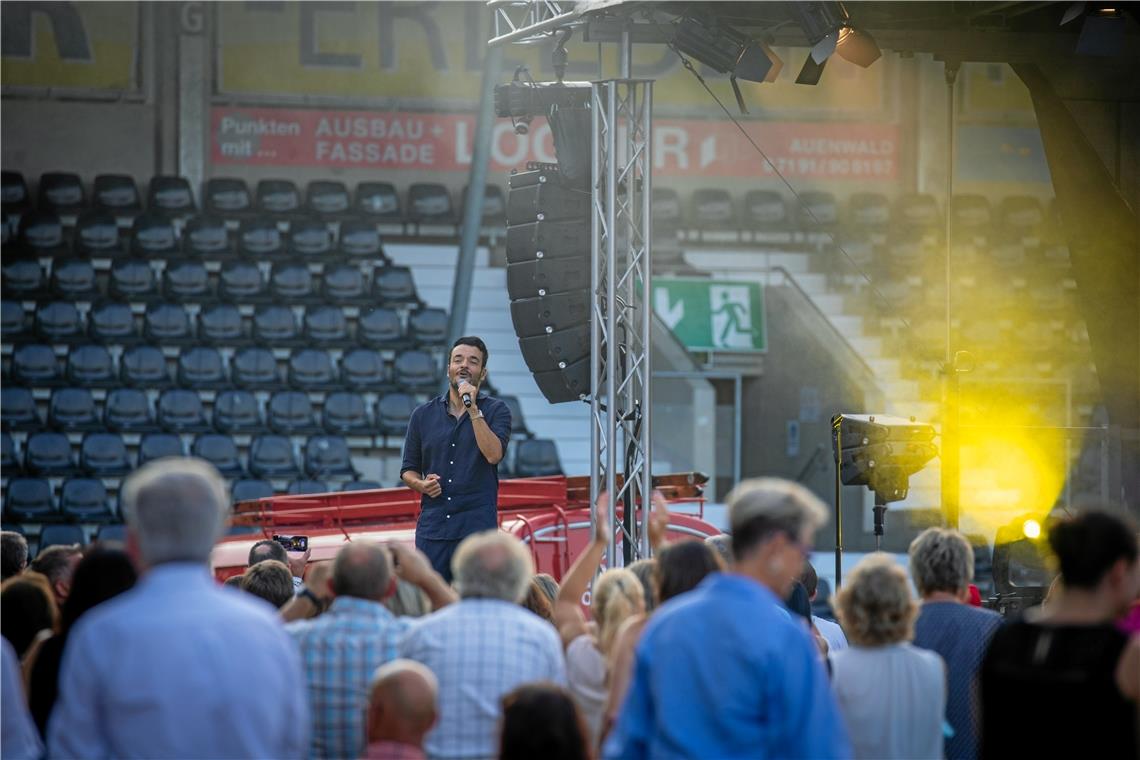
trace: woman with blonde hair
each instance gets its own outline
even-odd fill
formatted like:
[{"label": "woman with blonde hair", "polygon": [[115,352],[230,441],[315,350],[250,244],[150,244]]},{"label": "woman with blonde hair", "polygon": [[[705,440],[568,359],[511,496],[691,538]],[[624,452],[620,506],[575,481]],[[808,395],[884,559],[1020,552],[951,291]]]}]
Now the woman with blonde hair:
[{"label": "woman with blonde hair", "polygon": [[588,623],[580,605],[590,580],[600,562],[613,533],[608,518],[608,494],[602,492],[596,503],[595,531],[590,542],[568,571],[559,590],[554,609],[554,618],[565,649],[569,690],[586,723],[591,747],[597,747],[609,681],[608,662],[619,628],[628,617],[644,612],[644,595],[640,580],[629,569],[610,569],[601,574],[593,584],[590,606],[592,621]]},{"label": "woman with blonde hair", "polygon": [[945,665],[938,654],[911,645],[918,606],[911,597],[905,571],[886,555],[874,554],[859,562],[838,595],[838,616],[851,646],[832,654],[833,685],[857,758],[943,758],[943,720],[947,690]]}]

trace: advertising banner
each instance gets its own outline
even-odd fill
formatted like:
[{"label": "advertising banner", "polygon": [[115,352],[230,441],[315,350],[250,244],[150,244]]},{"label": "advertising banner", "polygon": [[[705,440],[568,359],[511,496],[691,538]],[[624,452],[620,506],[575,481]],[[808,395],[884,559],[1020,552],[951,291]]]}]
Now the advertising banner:
[{"label": "advertising banner", "polygon": [[[214,165],[296,166],[429,171],[466,171],[471,161],[475,117],[471,114],[226,107],[211,110],[211,157]],[[786,177],[868,181],[897,179],[899,142],[898,127],[893,124],[840,124],[824,122],[747,122],[743,127]],[[706,120],[661,118],[655,121],[653,152],[655,168],[662,176],[695,176],[748,177],[773,175],[773,170],[732,123]],[[508,120],[500,120],[493,130],[491,171],[504,172],[530,161],[556,162],[550,128],[536,119],[527,135],[517,135]]]}]

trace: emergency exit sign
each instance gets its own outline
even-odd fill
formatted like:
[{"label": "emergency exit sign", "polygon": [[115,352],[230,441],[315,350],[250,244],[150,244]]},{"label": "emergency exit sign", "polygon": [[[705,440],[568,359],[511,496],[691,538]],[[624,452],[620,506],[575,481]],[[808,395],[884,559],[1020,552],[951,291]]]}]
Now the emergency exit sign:
[{"label": "emergency exit sign", "polygon": [[654,311],[689,351],[766,352],[766,322],[762,288],[756,283],[688,278],[654,277],[652,285]]}]

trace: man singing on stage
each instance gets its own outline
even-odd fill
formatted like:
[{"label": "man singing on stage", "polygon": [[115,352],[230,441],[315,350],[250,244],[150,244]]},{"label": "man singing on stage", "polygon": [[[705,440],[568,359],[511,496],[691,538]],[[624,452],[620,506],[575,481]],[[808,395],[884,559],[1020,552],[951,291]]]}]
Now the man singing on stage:
[{"label": "man singing on stage", "polygon": [[487,349],[480,337],[460,337],[452,347],[447,368],[449,391],[416,408],[410,418],[403,453],[401,476],[404,483],[421,494],[421,510],[415,536],[415,546],[425,553],[434,567],[447,581],[451,581],[451,558],[460,541],[472,533],[497,528],[498,463],[504,458],[512,426],[510,411],[502,401],[477,393],[486,376]]}]

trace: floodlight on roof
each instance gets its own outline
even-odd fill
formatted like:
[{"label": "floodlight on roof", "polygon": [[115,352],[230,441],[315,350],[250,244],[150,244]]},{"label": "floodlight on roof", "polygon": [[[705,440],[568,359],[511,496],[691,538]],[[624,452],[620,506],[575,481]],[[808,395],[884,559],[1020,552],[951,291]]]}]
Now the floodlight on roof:
[{"label": "floodlight on roof", "polygon": [[836,53],[846,60],[865,68],[881,57],[881,51],[871,35],[853,25],[844,5],[838,2],[799,2],[790,5],[798,23],[812,47],[811,52],[796,80],[798,84],[817,84],[828,59]]},{"label": "floodlight on roof", "polygon": [[745,112],[743,98],[735,80],[740,79],[759,83],[774,82],[782,69],[784,63],[767,44],[756,40],[736,30],[687,15],[678,22],[672,44],[676,49],[721,73],[728,73],[739,107]]}]

